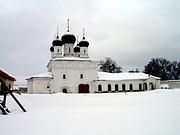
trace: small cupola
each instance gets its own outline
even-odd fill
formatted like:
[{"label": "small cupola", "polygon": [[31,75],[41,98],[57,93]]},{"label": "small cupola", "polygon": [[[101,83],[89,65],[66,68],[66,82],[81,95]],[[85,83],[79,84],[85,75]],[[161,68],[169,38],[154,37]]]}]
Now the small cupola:
[{"label": "small cupola", "polygon": [[82,47],[88,47],[89,46],[89,42],[85,39],[85,33],[83,28],[83,39],[79,42],[79,46]]},{"label": "small cupola", "polygon": [[60,41],[58,34],[55,39],[54,41],[53,39],[52,45],[55,46],[62,46],[63,44],[61,40]]},{"label": "small cupola", "polygon": [[69,18],[68,20],[67,33],[64,34],[61,38],[63,44],[74,44],[76,40],[76,36],[75,38],[74,34],[70,33],[69,26]]}]

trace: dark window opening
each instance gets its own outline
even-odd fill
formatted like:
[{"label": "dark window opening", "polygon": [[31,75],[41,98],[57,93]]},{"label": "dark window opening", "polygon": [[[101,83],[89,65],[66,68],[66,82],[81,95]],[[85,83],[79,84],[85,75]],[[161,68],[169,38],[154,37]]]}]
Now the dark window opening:
[{"label": "dark window opening", "polygon": [[117,83],[115,86],[115,91],[118,91],[119,90],[118,85]]},{"label": "dark window opening", "polygon": [[108,91],[111,91],[111,86],[112,85],[108,84]]},{"label": "dark window opening", "polygon": [[125,91],[126,89],[126,88],[125,84],[122,84],[122,91]]},{"label": "dark window opening", "polygon": [[131,84],[129,86],[131,91],[132,89],[133,91],[133,85]]},{"label": "dark window opening", "polygon": [[83,74],[80,74],[80,79],[83,79]]},{"label": "dark window opening", "polygon": [[139,90],[142,90],[142,84],[139,84]]},{"label": "dark window opening", "polygon": [[98,91],[102,91],[102,85],[98,85]]},{"label": "dark window opening", "polygon": [[63,75],[63,79],[66,79],[66,75],[64,73]]}]

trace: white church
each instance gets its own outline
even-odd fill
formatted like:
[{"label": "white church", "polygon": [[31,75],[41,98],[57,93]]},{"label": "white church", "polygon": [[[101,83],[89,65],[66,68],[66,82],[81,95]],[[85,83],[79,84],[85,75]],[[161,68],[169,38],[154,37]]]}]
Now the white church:
[{"label": "white church", "polygon": [[89,42],[87,41],[83,31],[83,36],[82,40],[75,45],[76,39],[75,35],[69,32],[69,25],[67,32],[60,38],[58,32],[50,48],[51,53],[51,57],[49,62],[47,66],[47,72],[42,74],[35,75],[27,78],[28,93],[44,94],[48,94],[60,92],[67,93],[94,93],[117,92],[124,92],[129,91],[127,92],[140,91],[151,90],[155,89],[160,88],[160,78],[150,75],[143,73],[107,73],[98,71],[97,62],[90,59],[88,53]]}]

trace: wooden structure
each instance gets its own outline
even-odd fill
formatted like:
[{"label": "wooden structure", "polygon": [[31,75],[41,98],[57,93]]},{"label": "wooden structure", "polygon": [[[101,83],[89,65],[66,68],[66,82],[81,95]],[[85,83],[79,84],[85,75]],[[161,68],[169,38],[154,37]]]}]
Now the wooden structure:
[{"label": "wooden structure", "polygon": [[10,112],[6,106],[6,100],[7,94],[10,94],[15,101],[24,112],[26,112],[26,110],[24,108],[13,94],[13,92],[17,91],[15,90],[11,90],[12,86],[13,82],[14,84],[15,79],[16,78],[14,78],[1,70],[0,71],[0,94],[3,95],[3,99],[4,100],[0,101],[0,110],[3,112],[1,113],[5,115],[8,114]]}]

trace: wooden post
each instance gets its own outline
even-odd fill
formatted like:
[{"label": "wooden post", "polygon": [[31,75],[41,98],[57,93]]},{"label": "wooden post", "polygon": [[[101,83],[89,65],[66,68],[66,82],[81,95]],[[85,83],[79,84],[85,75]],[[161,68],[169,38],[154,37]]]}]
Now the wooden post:
[{"label": "wooden post", "polygon": [[25,108],[24,108],[13,94],[11,90],[6,86],[4,82],[0,79],[1,85],[3,85],[4,89],[3,88],[4,93],[3,91],[4,95],[4,98],[1,104],[2,104],[2,105],[5,109],[6,105],[5,106],[6,103],[6,95],[9,93],[15,101],[23,111],[24,112],[26,112]]}]

